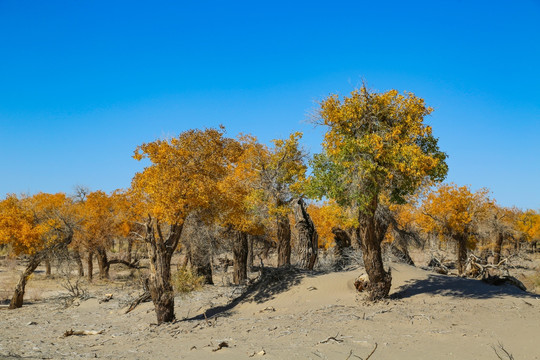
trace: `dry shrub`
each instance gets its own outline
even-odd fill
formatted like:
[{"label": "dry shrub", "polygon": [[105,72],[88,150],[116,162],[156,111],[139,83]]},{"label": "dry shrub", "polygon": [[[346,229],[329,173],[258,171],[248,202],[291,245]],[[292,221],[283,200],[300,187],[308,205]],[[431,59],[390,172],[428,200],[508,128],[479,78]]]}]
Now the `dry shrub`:
[{"label": "dry shrub", "polygon": [[172,276],[172,280],[174,289],[176,293],[181,294],[186,294],[193,291],[201,289],[204,282],[204,276],[198,276],[192,271],[191,267],[185,266],[181,266]]}]

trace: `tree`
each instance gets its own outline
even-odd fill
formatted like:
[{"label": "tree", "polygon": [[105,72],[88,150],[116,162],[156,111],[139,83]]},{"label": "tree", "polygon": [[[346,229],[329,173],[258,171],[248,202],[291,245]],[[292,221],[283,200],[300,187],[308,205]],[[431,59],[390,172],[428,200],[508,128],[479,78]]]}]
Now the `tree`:
[{"label": "tree", "polygon": [[518,217],[517,224],[519,231],[521,231],[525,240],[531,242],[533,249],[536,249],[536,245],[539,240],[540,242],[540,212],[529,209],[525,211]]},{"label": "tree", "polygon": [[454,184],[442,184],[433,191],[429,193],[423,202],[421,210],[424,216],[419,218],[420,225],[426,232],[437,234],[442,241],[448,240],[453,241],[457,244],[457,256],[458,272],[461,276],[465,271],[465,265],[467,258],[467,249],[474,249],[480,236],[479,227],[486,218],[489,202],[487,189],[482,189],[476,192],[472,192],[468,186],[463,186],[459,187]]},{"label": "tree", "polygon": [[29,263],[21,275],[9,307],[11,309],[22,307],[26,284],[30,276],[45,257],[55,250],[68,246],[73,237],[73,232],[77,222],[74,214],[71,200],[64,193],[51,194],[39,193],[31,197],[23,197],[19,198],[14,195],[8,195],[0,204],[0,244],[11,244],[15,255],[26,254],[30,256]]},{"label": "tree", "polygon": [[233,283],[239,285],[247,280],[247,270],[249,246],[248,241],[249,236],[261,235],[264,231],[264,214],[258,206],[260,202],[260,192],[257,187],[260,182],[261,171],[260,162],[261,157],[266,155],[265,149],[253,136],[241,136],[237,141],[229,145],[229,164],[226,175],[218,184],[220,197],[218,221],[221,226],[225,227],[232,236],[232,247],[234,260]]},{"label": "tree", "polygon": [[218,183],[227,173],[230,139],[224,137],[224,129],[188,130],[169,140],[158,140],[140,145],[135,152],[134,158],[138,160],[145,158],[152,163],[141,172],[136,174],[132,182],[132,191],[141,200],[145,215],[143,239],[146,244],[150,263],[149,290],[155,307],[158,324],[174,321],[174,295],[170,277],[171,258],[178,245],[185,219],[191,212],[209,208],[215,203],[215,194],[219,194]]},{"label": "tree", "polygon": [[391,275],[383,267],[381,248],[381,243],[389,226],[379,214],[382,196],[386,197],[392,203],[404,203],[407,196],[415,192],[420,186],[428,181],[438,182],[443,180],[447,173],[446,154],[440,151],[430,126],[424,124],[424,118],[433,111],[425,105],[424,100],[411,93],[400,94],[395,90],[380,93],[370,92],[364,84],[360,90],[356,90],[342,100],[336,95],[331,95],[320,103],[319,117],[316,121],[327,128],[323,143],[323,152],[315,156],[312,162],[313,174],[310,180],[311,193],[319,198],[323,196],[333,199],[340,205],[358,209],[358,236],[361,242],[365,268],[369,278],[368,290],[373,301],[388,296],[391,284]]},{"label": "tree", "polygon": [[256,154],[260,173],[260,193],[270,216],[276,221],[278,253],[278,266],[290,265],[291,261],[291,229],[289,215],[292,211],[291,201],[295,198],[302,196],[303,185],[305,181],[305,175],[307,167],[305,161],[306,155],[300,147],[299,142],[302,136],[301,132],[294,132],[286,139],[279,139],[273,140],[273,147],[269,149],[260,147]]}]

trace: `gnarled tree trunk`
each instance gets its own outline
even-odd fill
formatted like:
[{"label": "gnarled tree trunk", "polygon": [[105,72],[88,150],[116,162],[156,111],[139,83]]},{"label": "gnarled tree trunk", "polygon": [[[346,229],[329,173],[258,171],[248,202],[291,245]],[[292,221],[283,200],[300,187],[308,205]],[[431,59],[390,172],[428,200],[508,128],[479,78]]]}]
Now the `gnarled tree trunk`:
[{"label": "gnarled tree trunk", "polygon": [[378,300],[387,297],[390,291],[391,283],[392,278],[390,272],[386,272],[383,265],[381,244],[385,236],[388,225],[383,223],[375,214],[378,206],[377,198],[375,196],[370,208],[359,212],[359,237],[361,241],[362,250],[365,269],[369,279],[369,283],[366,287],[369,293],[370,300]]},{"label": "gnarled tree trunk", "polygon": [[465,272],[466,263],[467,259],[467,239],[464,237],[460,236],[457,240],[457,263],[458,273],[461,277]]},{"label": "gnarled tree trunk", "polygon": [[234,261],[233,282],[236,286],[244,283],[247,279],[247,269],[248,247],[248,243],[247,234],[241,231],[235,231],[235,237],[233,240],[233,255]]},{"label": "gnarled tree trunk", "polygon": [[502,246],[504,239],[503,233],[499,233],[497,238],[495,242],[494,251],[494,261],[493,259],[494,264],[498,264],[500,261],[501,256]]},{"label": "gnarled tree trunk", "polygon": [[29,263],[21,275],[19,280],[15,288],[14,294],[9,305],[9,309],[13,309],[22,307],[25,291],[25,287],[28,279],[39,265],[43,258],[43,254],[37,253],[31,257]]},{"label": "gnarled tree trunk", "polygon": [[84,277],[84,268],[83,264],[79,250],[75,250],[73,254],[73,257],[78,267],[78,274],[80,277]]},{"label": "gnarled tree trunk", "polygon": [[335,268],[341,269],[348,265],[348,261],[343,255],[343,250],[347,247],[351,247],[351,240],[348,233],[342,229],[337,227],[333,227],[332,232],[334,236],[334,241],[335,245],[334,250],[334,255],[336,259]]},{"label": "gnarled tree trunk", "polygon": [[107,255],[106,250],[102,247],[98,247],[96,254],[98,262],[100,279],[109,279],[109,272],[110,266]]},{"label": "gnarled tree trunk", "polygon": [[87,271],[88,281],[91,282],[92,282],[93,278],[93,252],[91,251],[89,251],[87,259]]},{"label": "gnarled tree trunk", "polygon": [[318,235],[312,220],[307,212],[304,201],[301,198],[294,201],[293,209],[295,218],[296,225],[295,226],[298,232],[298,243],[300,250],[300,266],[307,269],[312,270],[316,262],[318,253]]},{"label": "gnarled tree trunk", "polygon": [[278,250],[278,266],[290,265],[291,253],[291,232],[289,218],[286,216],[277,216],[277,228]]},{"label": "gnarled tree trunk", "polygon": [[178,244],[182,231],[183,225],[170,225],[168,229],[168,233],[164,236],[159,222],[149,218],[146,224],[146,231],[145,240],[150,261],[150,272],[148,282],[151,297],[154,304],[158,324],[174,321],[175,317],[174,310],[174,291],[171,282],[171,262],[172,256]]},{"label": "gnarled tree trunk", "polygon": [[70,228],[69,231],[63,239],[63,240],[53,245],[38,252],[31,256],[29,263],[21,275],[20,279],[16,286],[12,299],[9,306],[9,309],[13,309],[22,307],[26,284],[28,279],[39,265],[42,260],[50,253],[57,249],[67,247],[71,243],[73,236]]}]

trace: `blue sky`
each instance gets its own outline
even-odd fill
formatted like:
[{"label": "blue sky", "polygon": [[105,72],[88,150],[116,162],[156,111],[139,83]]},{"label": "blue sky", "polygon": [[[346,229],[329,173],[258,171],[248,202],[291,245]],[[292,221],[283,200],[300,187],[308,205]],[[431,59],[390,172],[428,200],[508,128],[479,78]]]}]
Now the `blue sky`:
[{"label": "blue sky", "polygon": [[345,2],[215,1],[186,2],[90,1],[0,1],[0,197],[7,193],[72,191],[75,184],[108,191],[129,186],[132,176],[142,166],[130,157],[137,144],[176,134],[189,128],[225,125],[230,136],[250,132],[263,141],[286,136],[293,131],[303,131],[306,149],[317,153],[323,129],[313,127],[308,120],[320,100],[331,93],[346,94],[365,80],[373,90],[410,90],[436,109],[429,119],[442,149],[449,154],[449,180],[476,189],[487,186],[501,205],[540,209],[540,85],[540,1],[355,1]]}]

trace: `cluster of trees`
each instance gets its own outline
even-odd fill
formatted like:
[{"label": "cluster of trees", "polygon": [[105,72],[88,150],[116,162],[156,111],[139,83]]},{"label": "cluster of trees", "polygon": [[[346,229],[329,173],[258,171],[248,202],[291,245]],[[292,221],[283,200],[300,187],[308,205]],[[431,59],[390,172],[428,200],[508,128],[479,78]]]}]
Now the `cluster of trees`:
[{"label": "cluster of trees", "polygon": [[[301,266],[313,270],[319,249],[356,243],[361,248],[369,281],[367,288],[372,299],[381,299],[389,294],[392,274],[383,268],[382,247],[385,241],[394,243],[402,252],[406,252],[407,238],[435,236],[458,243],[460,271],[468,250],[494,237],[493,250],[499,257],[504,241],[536,240],[539,236],[540,214],[499,207],[484,190],[474,193],[467,187],[441,184],[447,173],[446,154],[440,150],[430,127],[423,120],[433,110],[412,93],[401,94],[394,90],[382,93],[371,92],[365,86],[346,97],[330,96],[321,102],[317,123],[327,128],[323,143],[323,151],[309,159],[300,146],[301,133],[293,133],[288,138],[275,140],[270,147],[260,143],[252,136],[227,137],[224,128],[186,131],[175,137],[142,144],[135,150],[134,158],[146,162],[146,168],[135,175],[130,189],[108,193],[78,189],[75,195],[69,197],[64,194],[8,195],[0,204],[0,245],[10,244],[13,254],[29,254],[30,262],[18,285],[10,307],[21,307],[26,282],[32,271],[58,247],[69,247],[79,266],[79,275],[84,276],[83,257],[87,259],[87,277],[92,278],[94,256],[98,261],[100,278],[107,278],[110,265],[116,263],[137,268],[139,257],[133,255],[141,246],[145,247],[150,269],[147,284],[155,306],[158,324],[174,320],[174,295],[171,283],[171,258],[182,242],[194,267],[211,278],[211,268],[205,247],[191,241],[184,231],[188,222],[206,230],[208,238],[215,236],[209,229],[217,229],[218,236],[229,239],[234,259],[234,284],[241,284],[246,280],[251,240],[265,236],[275,241],[279,266],[291,264],[291,234],[296,236]],[[111,258],[110,249],[121,245],[125,255]],[[307,206],[304,199],[316,200]]]}]

